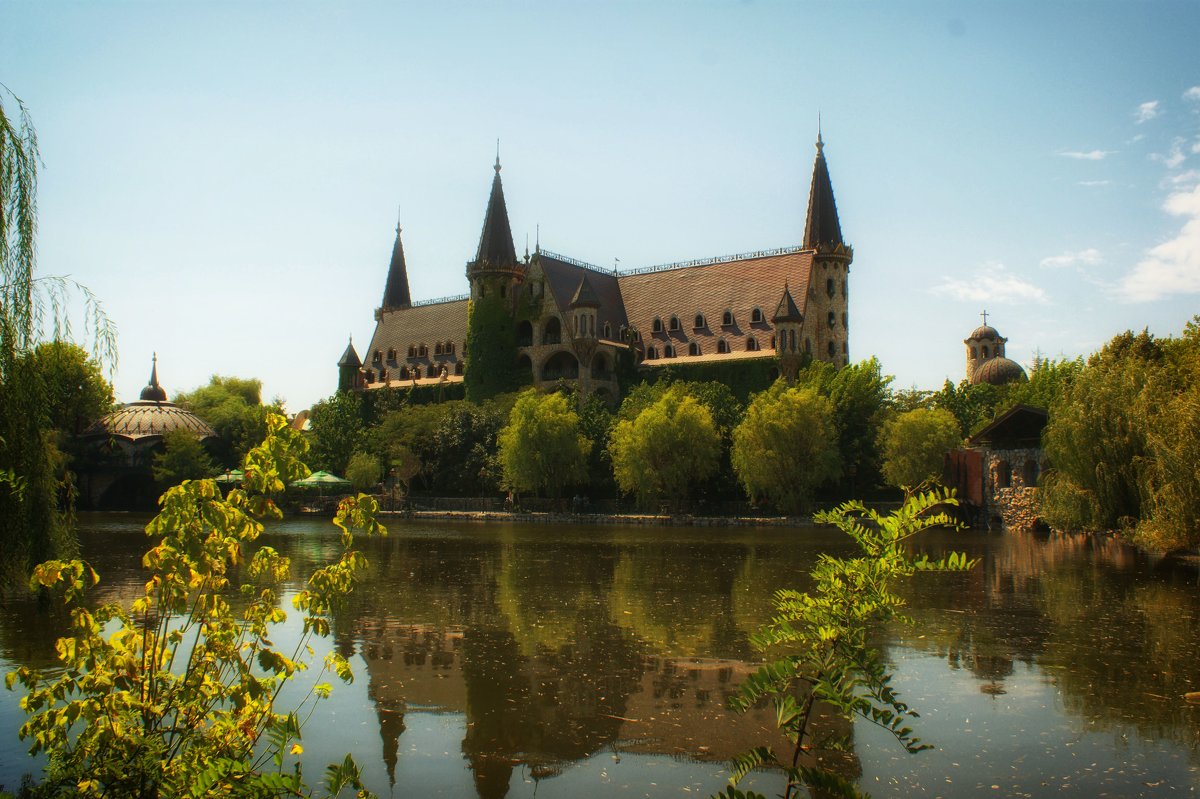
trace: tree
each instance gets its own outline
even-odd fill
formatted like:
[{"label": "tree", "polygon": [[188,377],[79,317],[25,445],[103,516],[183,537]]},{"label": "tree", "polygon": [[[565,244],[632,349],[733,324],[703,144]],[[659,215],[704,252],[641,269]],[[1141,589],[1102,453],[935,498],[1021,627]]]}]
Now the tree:
[{"label": "tree", "polygon": [[350,458],[347,465],[345,475],[356,491],[367,491],[375,487],[380,482],[382,471],[382,465],[378,457],[372,454],[361,452],[356,452]]},{"label": "tree", "polygon": [[767,500],[785,513],[794,514],[803,508],[815,487],[828,480],[835,479],[841,470],[834,423],[834,409],[832,401],[808,387],[789,387],[781,380],[753,399],[741,423],[734,429],[731,459],[734,471],[753,502]]},{"label": "tree", "polygon": [[834,419],[843,472],[851,482],[867,486],[875,486],[880,478],[880,461],[876,443],[889,401],[889,385],[893,378],[882,374],[878,360],[873,357],[857,364],[850,364],[840,369],[824,362],[813,362],[798,374],[795,385],[812,387],[832,401],[834,408]]},{"label": "tree", "polygon": [[[32,565],[54,554],[69,554],[75,542],[69,523],[69,489],[65,511],[59,507],[65,491],[60,476],[62,459],[47,411],[46,388],[28,354],[44,335],[52,340],[68,338],[71,320],[62,314],[73,292],[83,295],[86,334],[91,334],[92,348],[106,363],[115,364],[115,331],[90,291],[66,278],[36,275],[36,209],[38,153],[37,137],[25,105],[13,95],[19,114],[14,123],[0,100],[0,475],[7,476],[0,480],[0,577],[25,576]],[[0,85],[0,98],[10,93]]]},{"label": "tree", "polygon": [[883,456],[883,476],[892,486],[913,488],[941,475],[945,453],[959,444],[962,439],[959,423],[953,414],[942,408],[918,408],[893,417],[885,424],[880,434],[879,448]]},{"label": "tree", "polygon": [[686,499],[690,484],[705,479],[717,469],[720,452],[720,436],[708,408],[678,387],[670,387],[658,400],[641,411],[633,420],[622,419],[614,426],[608,447],[612,459],[615,481],[622,492],[634,495],[641,506],[651,508],[656,501],[668,500],[674,505]]},{"label": "tree", "polygon": [[515,367],[517,352],[515,323],[509,310],[508,302],[497,285],[492,285],[483,295],[472,299],[468,305],[464,384],[468,401],[479,403],[503,393],[518,389],[523,378]]},{"label": "tree", "polygon": [[499,459],[505,485],[515,492],[536,492],[544,489],[552,498],[558,498],[564,486],[581,482],[587,477],[587,461],[593,442],[580,432],[580,419],[566,395],[556,392],[541,395],[535,390],[528,390],[520,395],[512,409],[508,424],[498,435]]},{"label": "tree", "polygon": [[874,629],[891,621],[910,621],[900,614],[906,602],[890,588],[894,582],[920,572],[966,571],[977,563],[958,552],[936,561],[911,554],[910,539],[934,527],[959,527],[940,507],[958,504],[951,491],[941,490],[909,495],[900,509],[884,517],[856,500],[815,516],[817,523],[834,525],[858,544],[858,557],[822,556],[810,574],[816,586],[809,594],[784,588],[775,594],[776,617],[759,631],[752,641],[762,650],[784,651],[784,655],[761,667],[743,683],[729,705],[739,713],[769,701],[775,707],[779,728],[793,746],[782,758],[768,746],[757,747],[736,757],[731,765],[730,786],[718,796],[727,799],[763,796],[738,790],[735,785],[753,769],[766,766],[782,769],[786,777],[785,799],[790,799],[806,787],[815,795],[860,796],[853,785],[821,765],[801,760],[812,751],[810,725],[818,699],[849,720],[856,716],[885,729],[911,754],[928,748],[906,723],[917,715],[894,691],[883,657],[868,644]]},{"label": "tree", "polygon": [[[336,561],[315,571],[291,603],[303,617],[303,634],[294,650],[276,649],[273,631],[288,615],[279,605],[279,585],[288,583],[289,562],[269,546],[253,547],[266,519],[281,518],[272,497],[309,471],[299,459],[306,445],[281,416],[270,416],[265,441],[246,455],[244,485],[223,497],[212,480],[187,481],[166,491],[160,514],[146,527],[155,542],[142,561],[150,573],[143,595],[129,606],[91,601],[85,594],[100,578],[83,561],[48,561],[35,568],[32,588],[62,593],[70,613],[72,632],[56,648],[64,668],[48,679],[25,666],[6,676],[9,689],[19,682],[28,693],[21,705],[29,715],[19,734],[48,759],[40,792],[47,796],[141,797],[176,796],[290,797],[311,795],[299,763],[301,726],[314,702],[329,695],[330,685],[320,681],[293,711],[283,711],[275,705],[282,687],[307,666],[302,656],[312,636],[329,636],[333,604],[352,592],[366,561],[353,547],[353,530],[370,535],[387,532],[375,521],[376,502],[363,494],[343,501],[333,522],[341,529],[341,553]],[[326,789],[332,797],[348,786],[369,797],[350,756],[327,769]],[[349,663],[335,651],[328,654],[323,670],[349,682]]]},{"label": "tree", "polygon": [[176,395],[175,402],[191,411],[208,423],[220,437],[221,441],[217,448],[217,458],[223,468],[237,468],[247,450],[264,437],[267,412],[282,412],[277,404],[269,409],[261,404],[261,380],[213,375],[208,385]]},{"label": "tree", "polygon": [[152,471],[155,481],[161,486],[165,488],[187,480],[199,479],[213,476],[219,470],[199,439],[190,431],[178,429],[166,432],[163,437],[164,451],[155,455],[153,462]]},{"label": "tree", "polygon": [[353,453],[366,450],[366,431],[361,414],[362,398],[356,393],[336,393],[330,397],[315,404],[310,413],[313,459],[314,466],[338,474],[343,474]]},{"label": "tree", "polygon": [[85,428],[113,409],[113,388],[103,374],[100,364],[78,345],[68,341],[54,340],[38,344],[29,354],[34,369],[43,384],[47,415],[50,426],[63,434],[64,438],[78,435]]}]

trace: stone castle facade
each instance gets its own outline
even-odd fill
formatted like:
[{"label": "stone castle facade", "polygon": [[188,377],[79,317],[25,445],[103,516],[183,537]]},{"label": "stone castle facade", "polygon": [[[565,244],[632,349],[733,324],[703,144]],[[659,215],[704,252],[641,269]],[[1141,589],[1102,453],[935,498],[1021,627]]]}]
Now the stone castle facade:
[{"label": "stone castle facade", "polygon": [[[381,305],[375,312],[376,327],[363,360],[351,343],[338,365],[342,390],[363,390],[466,380],[471,387],[470,369],[504,372],[517,385],[550,385],[566,379],[585,392],[619,400],[618,363],[628,357],[638,369],[753,359],[771,359],[779,373],[789,377],[809,358],[843,366],[849,362],[849,275],[854,251],[843,239],[822,141],[819,134],[801,245],[619,272],[594,266],[541,248],[518,258],[512,239],[498,159],[476,256],[466,266],[470,295],[413,303],[409,292],[406,261],[398,225]],[[510,341],[509,349],[487,348],[497,340]],[[495,309],[486,325],[481,308]]]}]

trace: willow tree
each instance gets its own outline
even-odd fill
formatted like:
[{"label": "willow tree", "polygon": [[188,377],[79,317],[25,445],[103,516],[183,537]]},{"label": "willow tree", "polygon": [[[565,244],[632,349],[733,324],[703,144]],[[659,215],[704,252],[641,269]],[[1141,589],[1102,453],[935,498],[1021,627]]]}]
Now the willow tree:
[{"label": "willow tree", "polygon": [[[66,278],[36,275],[37,191],[38,143],[26,105],[0,84],[0,562],[7,578],[25,574],[34,563],[71,549],[73,540],[67,515],[60,508],[70,508],[71,489],[59,476],[61,459],[47,416],[46,389],[30,353],[40,340],[69,338],[73,332],[65,308],[75,294],[82,295],[85,327],[92,349],[110,364],[115,363],[115,332],[89,290]],[[3,100],[10,97],[18,112],[11,118]]]}]

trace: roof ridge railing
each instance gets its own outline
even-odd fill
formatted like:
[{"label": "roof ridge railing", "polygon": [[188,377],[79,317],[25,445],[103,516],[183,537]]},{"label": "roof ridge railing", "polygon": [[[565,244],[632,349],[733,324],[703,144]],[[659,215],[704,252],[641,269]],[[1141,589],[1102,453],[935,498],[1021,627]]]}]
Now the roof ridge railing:
[{"label": "roof ridge railing", "polygon": [[791,246],[753,251],[735,254],[662,264],[628,270],[624,270],[618,273],[622,276],[636,275],[723,263],[784,255],[796,254],[807,249],[802,245]]},{"label": "roof ridge railing", "polygon": [[605,275],[630,276],[694,267],[799,253],[807,249],[802,245],[788,246],[692,260],[668,263],[626,270],[608,269],[568,256],[545,249],[539,251],[544,255],[566,263]]},{"label": "roof ridge railing", "polygon": [[418,307],[462,301],[470,299],[470,293],[457,295],[440,297],[416,301],[412,302],[410,307]]}]

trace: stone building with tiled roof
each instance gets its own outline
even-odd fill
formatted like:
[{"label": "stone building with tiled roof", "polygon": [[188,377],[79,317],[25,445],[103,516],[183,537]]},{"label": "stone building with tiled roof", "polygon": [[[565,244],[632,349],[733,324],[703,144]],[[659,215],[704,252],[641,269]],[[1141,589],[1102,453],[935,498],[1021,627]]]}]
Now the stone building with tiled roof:
[{"label": "stone building with tiled roof", "polygon": [[513,335],[509,366],[486,365],[488,369],[512,369],[513,385],[548,385],[564,379],[578,384],[582,391],[619,399],[618,363],[630,357],[639,369],[728,361],[773,359],[780,374],[791,375],[808,357],[842,366],[848,363],[848,274],[854,251],[843,240],[822,140],[818,135],[803,242],[795,246],[618,272],[597,267],[537,247],[532,256],[517,257],[510,229],[498,160],[476,256],[467,266],[471,295],[413,302],[409,293],[406,264],[398,226],[381,305],[375,312],[376,328],[362,361],[351,344],[339,364],[341,390],[461,382],[472,367],[468,354],[469,303],[499,302],[507,312],[504,335]]}]

